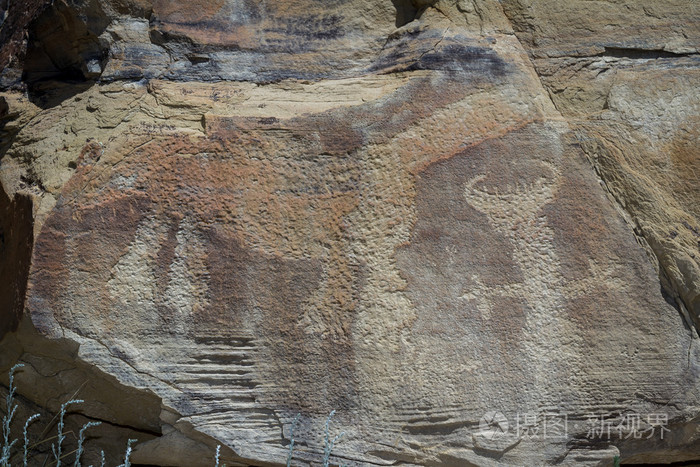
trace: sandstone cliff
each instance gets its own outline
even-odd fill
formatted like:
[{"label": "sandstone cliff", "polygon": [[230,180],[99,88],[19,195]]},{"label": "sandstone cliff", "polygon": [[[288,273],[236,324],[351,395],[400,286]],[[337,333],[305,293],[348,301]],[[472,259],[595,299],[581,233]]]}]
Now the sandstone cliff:
[{"label": "sandstone cliff", "polygon": [[28,365],[16,377],[26,408],[53,413],[76,393],[85,401],[74,421],[103,420],[93,445],[116,458],[129,438],[139,438],[132,461],[152,465],[213,465],[214,448],[221,443],[226,465],[280,465],[286,461],[292,421],[299,412],[294,465],[318,465],[323,457],[323,423],[334,409],[333,431],[346,433],[334,448],[333,463],[352,465],[611,465],[615,455],[630,463],[700,460],[700,208],[700,4],[694,1],[426,0],[289,0],[282,2],[239,0],[28,0],[2,3],[0,38],[0,250],[0,372],[20,361]]}]

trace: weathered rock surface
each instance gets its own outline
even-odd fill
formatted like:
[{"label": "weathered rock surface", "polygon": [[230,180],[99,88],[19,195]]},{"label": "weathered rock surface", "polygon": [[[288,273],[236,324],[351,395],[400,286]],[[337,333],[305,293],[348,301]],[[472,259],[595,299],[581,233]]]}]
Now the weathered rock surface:
[{"label": "weathered rock surface", "polygon": [[577,3],[563,7],[561,2],[540,2],[504,1],[505,10],[515,26],[517,37],[530,49],[535,67],[558,110],[567,118],[581,145],[612,195],[629,216],[637,234],[650,246],[658,262],[664,286],[687,311],[697,328],[700,324],[700,237],[698,201],[700,194],[700,151],[698,130],[700,66],[700,4],[679,1]]},{"label": "weathered rock surface", "polygon": [[314,2],[92,0],[29,4],[21,13],[10,6],[2,31],[2,136],[0,168],[3,247],[0,275],[9,288],[2,291],[2,370],[21,360],[30,364],[16,379],[26,401],[52,411],[78,391],[86,418],[105,420],[101,447],[116,454],[130,436],[141,439],[133,461],[153,465],[212,465],[215,445],[223,444],[226,464],[285,464],[293,417],[298,413],[296,464],[319,464],[323,456],[323,425],[330,410],[337,410],[331,430],[345,433],[334,449],[334,462],[352,465],[612,465],[613,456],[636,462],[700,460],[699,235],[698,72],[699,14],[694,2],[578,2],[357,0]]}]

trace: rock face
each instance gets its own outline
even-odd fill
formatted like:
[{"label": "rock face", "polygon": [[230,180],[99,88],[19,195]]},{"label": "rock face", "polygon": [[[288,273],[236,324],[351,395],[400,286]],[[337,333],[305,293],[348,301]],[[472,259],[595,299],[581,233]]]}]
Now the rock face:
[{"label": "rock face", "polygon": [[[700,39],[700,6],[683,2],[648,2],[643,5],[628,0],[589,9],[583,4],[560,7],[561,3],[544,1],[532,5],[513,1],[504,3],[506,12],[516,26],[518,38],[530,48],[535,67],[558,110],[566,117],[580,144],[616,201],[629,215],[636,234],[644,238],[660,265],[664,288],[683,304],[697,328],[700,323],[700,271],[699,267],[700,233],[696,226],[700,215],[698,210],[700,155],[698,144],[698,114],[700,102],[697,92]],[[575,16],[582,20],[570,21]]]},{"label": "rock face", "polygon": [[141,438],[133,462],[154,465],[213,465],[214,446],[221,444],[227,465],[280,465],[286,461],[294,415],[295,465],[320,464],[324,455],[323,424],[333,409],[332,434],[345,432],[333,451],[333,463],[353,465],[612,465],[614,455],[632,462],[700,460],[700,339],[700,235],[699,72],[700,12],[695,2],[581,2],[352,0],[315,2],[92,0],[28,3],[24,9],[5,6],[2,54],[2,137],[0,167],[3,252],[0,273],[10,286],[2,296],[2,370],[21,360],[29,364],[16,380],[27,401],[53,411],[79,389],[85,416],[104,421],[103,449],[116,454],[129,436]]}]

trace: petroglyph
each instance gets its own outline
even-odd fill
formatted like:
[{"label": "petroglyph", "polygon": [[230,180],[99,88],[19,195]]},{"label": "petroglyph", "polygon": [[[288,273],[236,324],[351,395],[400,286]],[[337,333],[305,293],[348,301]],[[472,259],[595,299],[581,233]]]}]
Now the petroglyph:
[{"label": "petroglyph", "polygon": [[210,302],[208,298],[209,290],[209,273],[204,259],[206,256],[204,243],[199,235],[193,222],[186,220],[182,220],[176,235],[177,246],[175,248],[173,261],[170,266],[168,284],[163,299],[164,304],[171,310],[171,320],[170,331],[174,333],[183,334],[187,332],[191,322],[191,315],[200,312],[208,306]]},{"label": "petroglyph", "polygon": [[156,304],[158,295],[156,271],[156,258],[160,245],[165,241],[167,234],[167,226],[154,218],[148,218],[139,225],[134,239],[129,246],[127,251],[119,260],[110,271],[111,276],[107,284],[110,299],[115,303],[111,310],[117,324],[126,327],[123,323],[129,322],[124,310],[137,309],[144,318],[137,323],[131,323],[130,328],[133,333],[138,327],[140,332],[148,332],[148,328],[154,326],[159,320]]},{"label": "petroglyph", "polygon": [[[562,275],[560,262],[554,243],[554,231],[548,226],[543,207],[554,200],[560,177],[559,170],[554,164],[540,161],[544,169],[541,176],[533,183],[508,186],[503,192],[496,187],[487,188],[479,184],[486,178],[483,174],[465,182],[464,195],[467,202],[488,217],[489,223],[497,232],[505,236],[513,246],[512,255],[524,278],[523,282],[506,284],[496,289],[487,287],[475,273],[470,278],[474,285],[459,298],[473,302],[484,319],[491,319],[498,310],[493,307],[494,297],[514,298],[527,305],[523,345],[530,357],[536,390],[546,395],[552,376],[564,374],[560,370],[569,364],[567,357],[575,357],[575,349],[579,346],[581,337],[572,327],[564,314],[564,300],[588,295],[602,283],[617,288],[623,287],[622,281],[616,278],[613,270],[604,268],[589,259],[590,276],[575,280],[568,280]],[[567,345],[573,352],[552,352],[552,349],[564,349]]]}]

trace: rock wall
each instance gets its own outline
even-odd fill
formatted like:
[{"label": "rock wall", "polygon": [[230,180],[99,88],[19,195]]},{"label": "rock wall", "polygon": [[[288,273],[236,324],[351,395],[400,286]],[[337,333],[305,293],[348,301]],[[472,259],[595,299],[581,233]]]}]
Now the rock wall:
[{"label": "rock wall", "polygon": [[26,402],[53,412],[76,393],[85,400],[83,416],[104,421],[100,447],[116,457],[129,437],[139,438],[133,462],[154,465],[213,465],[214,448],[221,443],[227,465],[284,465],[296,413],[294,465],[318,465],[323,459],[323,424],[334,409],[333,433],[345,432],[333,450],[333,463],[353,465],[612,465],[614,455],[631,462],[700,460],[698,423],[700,291],[698,101],[700,11],[694,2],[540,2],[480,0],[213,1],[69,0],[3,6],[1,192],[3,247],[0,275],[13,285],[2,295],[2,371],[18,361],[30,363],[16,378]]},{"label": "rock wall", "polygon": [[695,26],[700,20],[700,6],[683,2],[648,2],[643,5],[637,2],[625,1],[591,7],[580,4],[561,8],[562,3],[545,1],[530,5],[525,2],[504,2],[505,10],[515,26],[518,38],[528,47],[541,80],[557,108],[567,119],[580,144],[617,203],[629,215],[636,234],[644,239],[658,261],[664,287],[688,311],[696,329],[700,323],[700,273],[697,254],[700,247],[700,232],[697,228],[700,154],[698,146],[698,111],[700,103],[696,90],[700,32]]}]

